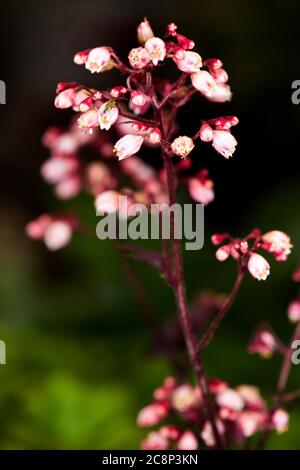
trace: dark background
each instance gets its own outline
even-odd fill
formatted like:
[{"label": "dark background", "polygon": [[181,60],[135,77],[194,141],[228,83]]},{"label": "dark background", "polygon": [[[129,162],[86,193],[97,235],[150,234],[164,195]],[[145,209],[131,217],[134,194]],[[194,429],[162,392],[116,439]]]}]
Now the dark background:
[{"label": "dark background", "polygon": [[[199,120],[225,114],[236,114],[241,122],[234,131],[239,143],[236,155],[228,162],[203,145],[203,163],[209,167],[216,184],[216,200],[206,211],[206,243],[203,251],[185,255],[189,298],[206,289],[227,293],[234,279],[234,263],[217,264],[209,239],[211,232],[225,230],[241,236],[257,226],[264,230],[278,228],[291,234],[295,249],[288,262],[279,264],[272,261],[271,275],[265,284],[248,278],[235,305],[205,356],[208,374],[221,377],[233,384],[252,383],[259,385],[266,396],[274,391],[280,358],[263,361],[246,353],[246,346],[256,323],[262,319],[270,321],[286,341],[291,332],[286,315],[287,302],[297,293],[290,276],[296,265],[300,249],[299,189],[299,139],[300,107],[291,103],[291,82],[300,78],[299,39],[299,6],[297,0],[283,2],[234,0],[209,2],[139,1],[30,1],[24,2],[1,2],[1,77],[7,84],[7,104],[0,107],[0,309],[0,338],[7,343],[7,365],[0,367],[0,448],[136,448],[144,432],[136,429],[135,420],[138,409],[150,401],[152,391],[171,370],[164,359],[151,354],[149,335],[121,271],[118,258],[110,243],[78,238],[64,251],[50,255],[40,244],[25,239],[24,230],[25,223],[40,213],[57,209],[57,202],[39,177],[39,166],[48,154],[40,143],[41,134],[49,124],[67,123],[70,114],[55,109],[53,105],[55,86],[58,81],[76,81],[91,85],[101,81],[101,87],[112,85],[109,74],[95,77],[71,62],[74,52],[101,44],[111,45],[123,55],[136,44],[135,27],[146,15],[159,37],[169,22],[176,21],[181,32],[194,40],[201,57],[221,57],[229,74],[231,87],[234,93],[232,102],[224,105],[209,104],[198,98],[188,111],[182,111],[180,119],[189,134],[196,130]],[[172,295],[155,274],[144,268],[136,267],[163,321],[175,315]],[[270,448],[299,448],[300,409],[296,405],[291,415],[290,432],[283,436],[273,436],[269,444]],[[84,196],[70,203],[60,203],[61,208],[78,210],[96,224],[92,201]],[[300,385],[299,372],[295,366],[289,386],[290,391]]]}]

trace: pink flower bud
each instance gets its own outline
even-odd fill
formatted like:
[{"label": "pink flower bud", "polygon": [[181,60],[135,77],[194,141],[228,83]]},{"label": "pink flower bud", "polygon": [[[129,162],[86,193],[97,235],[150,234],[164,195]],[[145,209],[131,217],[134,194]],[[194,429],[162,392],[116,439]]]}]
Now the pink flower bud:
[{"label": "pink flower bud", "polygon": [[133,90],[131,93],[131,100],[134,105],[142,107],[143,106],[144,106],[147,101],[147,96],[143,93],[139,91]]},{"label": "pink flower bud", "polygon": [[32,221],[27,224],[26,229],[26,233],[29,238],[36,240],[42,239],[44,237],[45,233],[46,230],[52,221],[52,217],[48,215],[43,215]]},{"label": "pink flower bud", "polygon": [[88,50],[81,51],[76,53],[73,60],[74,60],[74,63],[78,65],[82,65],[86,63],[89,54],[91,49],[86,49]]},{"label": "pink flower bud", "polygon": [[219,233],[221,234],[216,234],[212,235],[211,240],[213,244],[214,245],[218,245],[230,237],[229,236],[227,233]]},{"label": "pink flower bud", "polygon": [[207,97],[211,97],[213,94],[214,89],[218,86],[212,75],[208,72],[204,70],[202,70],[195,73],[192,73],[191,76],[192,85],[202,94]]},{"label": "pink flower bud", "polygon": [[101,129],[109,130],[111,126],[115,123],[118,117],[119,113],[118,108],[114,100],[111,100],[101,105],[98,111],[98,116],[99,124]]},{"label": "pink flower bud", "polygon": [[213,131],[213,138],[212,145],[218,153],[219,153],[227,159],[231,157],[235,151],[237,143],[236,139],[234,137],[230,132],[226,131],[221,131],[217,130],[219,131]]},{"label": "pink flower bud", "polygon": [[248,351],[251,353],[256,353],[260,354],[264,358],[270,358],[277,347],[277,343],[273,335],[270,331],[261,329],[255,334],[248,347]]},{"label": "pink flower bud", "polygon": [[231,253],[231,246],[229,245],[224,245],[219,248],[218,249],[215,256],[218,261],[222,262],[226,260],[227,260]]},{"label": "pink flower bud", "polygon": [[153,403],[142,409],[139,413],[137,418],[137,422],[138,426],[144,427],[148,427],[156,425],[168,415],[168,405],[164,403]]},{"label": "pink flower bud", "polygon": [[73,106],[76,94],[76,92],[74,88],[69,88],[61,92],[56,96],[55,101],[54,103],[56,108],[63,109],[65,109]]},{"label": "pink flower bud", "polygon": [[159,431],[160,434],[167,439],[172,440],[178,440],[181,434],[181,432],[179,428],[173,425],[167,425],[162,427],[161,427]]},{"label": "pink flower bud", "polygon": [[131,66],[132,67],[136,69],[141,69],[147,66],[151,60],[151,58],[149,54],[145,48],[141,47],[137,48],[135,48],[131,50],[128,56],[129,61]]},{"label": "pink flower bud", "polygon": [[121,160],[137,153],[140,149],[142,145],[144,140],[143,136],[131,134],[128,134],[123,137],[117,141],[114,147],[114,151],[119,159],[120,160]]},{"label": "pink flower bud", "polygon": [[157,37],[153,37],[149,39],[148,39],[145,44],[145,48],[149,54],[150,58],[154,65],[157,65],[159,61],[163,61],[165,57],[166,53],[166,49],[165,44],[163,40]]},{"label": "pink flower bud", "polygon": [[156,144],[160,142],[161,140],[161,133],[159,129],[157,128],[153,128],[150,133],[149,136],[149,140],[152,144]]},{"label": "pink flower bud", "polygon": [[189,178],[188,181],[188,188],[190,196],[197,202],[203,204],[207,205],[208,204],[214,200],[214,195],[213,184],[212,180],[207,179],[207,180],[202,181],[198,178]]},{"label": "pink flower bud", "polygon": [[291,252],[292,245],[290,238],[286,233],[276,230],[265,233],[261,238],[262,246],[266,251],[274,254],[276,261],[285,261]]},{"label": "pink flower bud", "polygon": [[288,311],[288,317],[290,321],[295,323],[300,321],[300,299],[296,299],[289,304]]},{"label": "pink flower bud", "polygon": [[129,90],[125,87],[123,86],[119,86],[117,87],[113,87],[110,92],[110,93],[113,98],[117,98],[122,95],[126,94],[128,91]]},{"label": "pink flower bud", "polygon": [[202,65],[202,61],[201,57],[198,53],[190,51],[180,51],[179,50],[180,54],[176,53],[175,54],[173,59],[177,66],[179,70],[180,70],[187,73],[191,73],[198,72],[200,68]]},{"label": "pink flower bud", "polygon": [[145,17],[143,21],[138,25],[137,30],[137,34],[138,40],[141,45],[144,45],[147,40],[155,36],[152,30],[151,26],[149,22]]},{"label": "pink flower bud", "polygon": [[248,267],[248,270],[253,277],[258,280],[266,280],[270,273],[270,268],[269,264],[264,257],[256,253],[252,253],[250,256],[247,267]]},{"label": "pink flower bud", "polygon": [[195,45],[194,41],[189,39],[183,35],[179,34],[176,35],[178,45],[186,50],[190,50],[194,48],[195,46]]},{"label": "pink flower bud", "polygon": [[213,130],[211,126],[205,122],[201,125],[200,129],[199,134],[200,139],[205,142],[209,142],[212,141],[213,137]]},{"label": "pink flower bud", "polygon": [[215,70],[212,74],[215,80],[219,83],[226,83],[228,80],[228,75],[226,71],[222,68],[218,68],[220,69]]},{"label": "pink flower bud", "polygon": [[218,394],[228,389],[228,387],[227,383],[222,380],[215,378],[209,380],[209,389],[210,393],[217,394]]},{"label": "pink flower bud", "polygon": [[58,220],[53,222],[47,227],[44,237],[44,241],[47,247],[51,251],[55,251],[64,247],[70,242],[72,235],[72,229],[69,223],[65,221],[61,220],[62,221]]},{"label": "pink flower bud", "polygon": [[198,442],[193,432],[186,430],[188,431],[184,431],[177,444],[177,448],[180,450],[197,450],[199,446]]},{"label": "pink flower bud", "polygon": [[166,400],[170,398],[171,393],[175,390],[176,386],[176,382],[174,378],[172,377],[167,377],[164,382],[163,385],[158,388],[154,391],[154,398],[159,401]]},{"label": "pink flower bud", "polygon": [[192,151],[194,147],[194,143],[193,141],[190,137],[184,136],[179,136],[172,142],[171,147],[172,151],[177,155],[181,157],[186,158],[191,151]]},{"label": "pink flower bud", "polygon": [[176,36],[177,25],[176,24],[172,22],[173,23],[170,23],[167,27],[167,31],[170,36]]},{"label": "pink flower bud", "polygon": [[83,129],[90,129],[95,128],[99,126],[98,113],[98,109],[94,108],[84,113],[78,118],[77,122],[79,127]]},{"label": "pink flower bud", "polygon": [[289,415],[284,409],[280,408],[278,408],[272,415],[271,420],[271,424],[272,428],[276,430],[279,434],[286,432],[288,430],[289,420]]},{"label": "pink flower bud", "polygon": [[82,182],[80,177],[77,175],[71,175],[60,181],[59,181],[57,185],[55,187],[55,193],[57,197],[64,200],[73,198],[74,197],[78,195],[80,191],[82,186]]},{"label": "pink flower bud", "polygon": [[109,64],[111,55],[109,49],[105,47],[98,47],[90,50],[87,59],[85,63],[85,67],[92,73],[99,73],[105,69]]},{"label": "pink flower bud", "polygon": [[144,450],[164,450],[168,449],[169,443],[168,439],[167,439],[162,435],[158,432],[151,432],[147,437],[141,444],[141,448]]},{"label": "pink flower bud", "polygon": [[220,59],[214,58],[212,58],[205,61],[205,65],[207,65],[211,71],[215,71],[222,67],[223,65],[222,61]]}]

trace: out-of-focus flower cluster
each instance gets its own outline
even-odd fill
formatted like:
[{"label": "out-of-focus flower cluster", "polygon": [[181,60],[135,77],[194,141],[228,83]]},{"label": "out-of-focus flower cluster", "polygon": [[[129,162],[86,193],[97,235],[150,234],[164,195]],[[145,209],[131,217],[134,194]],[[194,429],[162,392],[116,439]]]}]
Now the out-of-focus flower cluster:
[{"label": "out-of-focus flower cluster", "polygon": [[[160,388],[155,389],[152,403],[141,410],[138,415],[137,422],[140,427],[148,427],[159,426],[156,430],[152,430],[142,442],[141,447],[148,450],[164,450],[168,449],[195,450],[205,447],[212,448],[216,446],[210,423],[206,419],[202,405],[203,401],[199,389],[186,383],[179,385],[173,377],[168,377]],[[228,384],[218,379],[211,379],[209,383],[209,389],[217,414],[217,427],[227,446],[234,445],[242,445],[246,439],[260,432],[268,430],[275,430],[279,433],[285,432],[288,428],[289,417],[287,412],[280,407],[269,410],[257,387],[250,385],[241,385],[235,388],[230,388]]]}]

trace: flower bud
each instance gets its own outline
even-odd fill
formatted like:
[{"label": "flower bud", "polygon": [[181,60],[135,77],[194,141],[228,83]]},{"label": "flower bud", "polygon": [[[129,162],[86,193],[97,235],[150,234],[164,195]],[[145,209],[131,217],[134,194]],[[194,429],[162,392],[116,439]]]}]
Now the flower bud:
[{"label": "flower bud", "polygon": [[258,280],[266,280],[270,273],[270,268],[269,264],[264,257],[256,253],[252,253],[250,256],[247,267],[248,267],[248,270],[253,277]]},{"label": "flower bud", "polygon": [[150,24],[148,20],[146,18],[138,25],[137,30],[137,35],[139,43],[143,46],[147,40],[155,36],[153,32]]}]

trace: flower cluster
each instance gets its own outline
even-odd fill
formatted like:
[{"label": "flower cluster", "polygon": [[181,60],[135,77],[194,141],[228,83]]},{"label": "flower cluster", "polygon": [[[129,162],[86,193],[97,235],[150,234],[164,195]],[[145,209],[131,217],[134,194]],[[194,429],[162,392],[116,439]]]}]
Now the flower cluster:
[{"label": "flower cluster", "polygon": [[[76,114],[67,130],[49,128],[43,137],[43,144],[51,153],[41,168],[42,178],[52,186],[57,197],[64,200],[74,198],[84,191],[91,195],[98,215],[118,212],[121,217],[130,217],[130,208],[137,203],[150,210],[153,203],[173,205],[176,201],[176,190],[181,187],[186,187],[192,199],[199,203],[208,204],[214,200],[214,182],[207,168],[202,168],[198,155],[199,146],[209,142],[216,152],[228,160],[233,155],[238,144],[232,130],[240,121],[233,114],[194,122],[194,132],[183,133],[177,121],[177,111],[194,96],[221,103],[231,100],[232,94],[228,81],[228,75],[219,58],[204,59],[194,49],[196,43],[179,32],[176,24],[170,22],[161,38],[155,34],[146,18],[137,28],[138,45],[130,50],[126,61],[122,61],[112,47],[100,45],[74,54],[74,63],[97,75],[115,68],[126,78],[108,89],[96,89],[73,82],[58,82],[54,104],[57,109],[71,108]],[[256,387],[244,384],[232,389],[224,381],[216,379],[208,381],[201,365],[200,352],[208,345],[215,331],[234,300],[246,270],[257,280],[266,280],[270,271],[269,263],[257,250],[263,250],[274,255],[275,261],[285,261],[292,250],[290,238],[286,233],[276,230],[262,234],[257,228],[244,238],[235,238],[226,233],[212,235],[212,243],[218,247],[216,257],[219,262],[231,257],[239,264],[238,277],[230,295],[215,302],[211,314],[213,319],[198,344],[197,334],[202,332],[208,317],[200,316],[186,301],[180,242],[174,237],[162,246],[161,252],[133,248],[137,258],[158,270],[173,290],[181,322],[176,319],[181,345],[183,338],[197,381],[197,386],[177,382],[173,377],[169,378],[154,392],[154,402],[139,412],[138,425],[145,427],[163,425],[159,429],[151,432],[141,444],[144,449],[171,449],[193,450],[203,447],[220,448],[243,444],[246,439],[259,432],[284,431],[288,428],[288,415],[281,405],[283,392],[286,384],[288,368],[285,364],[276,399],[269,409]],[[67,246],[75,232],[85,232],[75,216],[68,215],[44,214],[27,224],[26,231],[30,238],[40,240],[52,251]],[[268,326],[258,329],[248,349],[268,358],[277,350],[288,360],[290,354]],[[289,305],[288,316],[300,331],[300,301],[298,297]],[[178,76],[174,79],[160,77],[159,70],[169,60]],[[160,149],[162,159],[150,165],[143,151]],[[166,340],[163,346],[166,351],[171,343],[170,337],[161,330],[157,338]],[[127,196],[126,208],[120,206],[120,196]],[[299,268],[294,274],[294,279],[299,282],[300,272]],[[171,424],[162,424],[165,419],[173,420]],[[151,328],[158,323],[155,318],[151,323]],[[138,279],[132,283],[138,286]]]},{"label": "flower cluster", "polygon": [[[210,423],[206,419],[203,407],[203,401],[201,393],[198,387],[194,387],[188,384],[177,384],[173,377],[168,377],[160,388],[155,390],[153,397],[154,401],[139,412],[137,422],[140,427],[149,427],[160,425],[159,429],[150,432],[141,445],[142,449],[157,450],[175,449],[186,450],[194,450],[206,447],[213,448],[216,444]],[[219,379],[211,379],[209,383],[209,390],[214,402],[217,412],[217,426],[222,437],[228,444],[242,445],[246,439],[260,432],[268,430],[275,430],[280,433],[286,431],[288,427],[289,415],[283,408],[279,407],[268,409],[266,403],[255,386],[249,385],[242,385],[231,389],[227,383]],[[176,422],[176,417],[180,419],[182,425],[164,424],[167,418]]]},{"label": "flower cluster", "polygon": [[216,253],[217,260],[223,262],[231,256],[234,260],[239,261],[246,264],[249,272],[256,280],[266,280],[270,273],[270,266],[266,259],[256,251],[260,248],[274,255],[276,261],[285,261],[291,252],[292,245],[289,237],[286,233],[276,230],[261,234],[259,230],[255,229],[243,239],[237,239],[226,233],[216,234],[212,235],[212,244],[217,245],[223,244],[218,249]]}]

